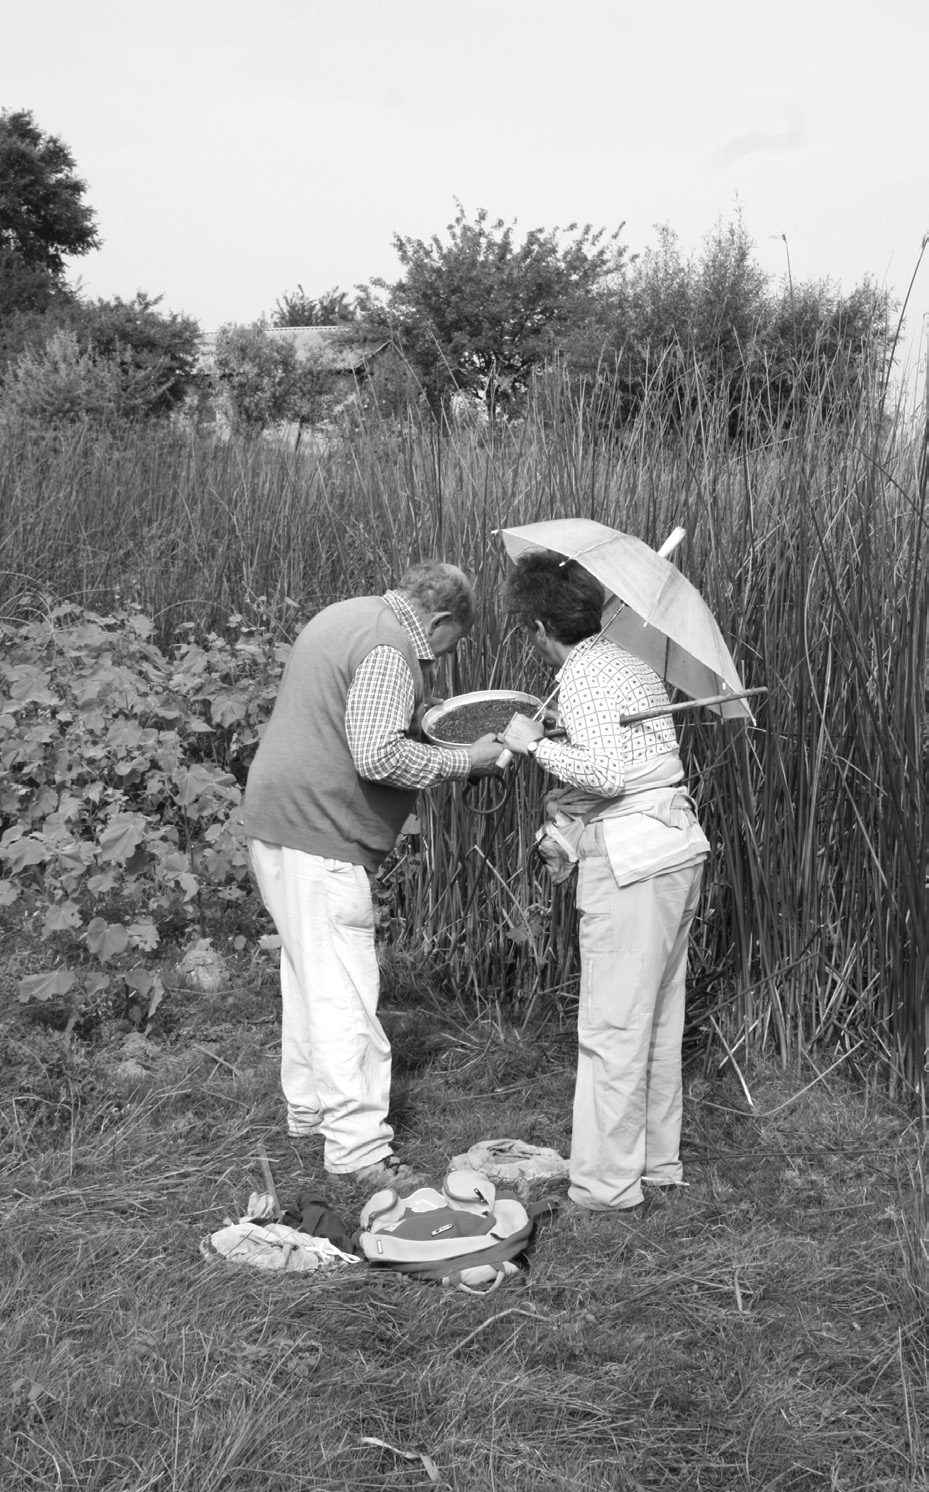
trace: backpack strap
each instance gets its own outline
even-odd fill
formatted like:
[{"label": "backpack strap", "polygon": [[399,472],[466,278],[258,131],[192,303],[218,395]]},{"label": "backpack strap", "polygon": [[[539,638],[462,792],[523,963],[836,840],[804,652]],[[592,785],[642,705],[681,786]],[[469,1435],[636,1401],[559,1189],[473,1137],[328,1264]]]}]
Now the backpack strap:
[{"label": "backpack strap", "polygon": [[484,1212],[493,1210],[496,1197],[496,1189],[493,1182],[483,1172],[467,1169],[456,1169],[448,1173],[442,1187],[443,1193],[450,1206],[469,1211]]},{"label": "backpack strap", "polygon": [[368,1229],[383,1228],[398,1220],[402,1216],[405,1209],[405,1201],[394,1188],[384,1188],[373,1194],[363,1206],[360,1216],[361,1228]]}]

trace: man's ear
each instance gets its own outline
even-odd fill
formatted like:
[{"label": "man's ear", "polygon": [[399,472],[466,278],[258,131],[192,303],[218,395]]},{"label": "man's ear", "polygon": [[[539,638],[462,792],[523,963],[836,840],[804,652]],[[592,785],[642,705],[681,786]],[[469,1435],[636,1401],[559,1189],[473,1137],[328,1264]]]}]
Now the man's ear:
[{"label": "man's ear", "polygon": [[450,611],[442,611],[431,614],[426,630],[428,637],[433,636],[437,628],[448,622],[452,622],[452,615]]}]

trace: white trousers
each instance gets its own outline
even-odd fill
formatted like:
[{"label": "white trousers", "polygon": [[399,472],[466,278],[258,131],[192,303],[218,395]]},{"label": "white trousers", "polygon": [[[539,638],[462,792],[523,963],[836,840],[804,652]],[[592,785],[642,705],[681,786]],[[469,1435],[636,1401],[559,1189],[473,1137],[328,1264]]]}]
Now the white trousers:
[{"label": "white trousers", "polygon": [[670,1185],[681,1180],[680,1142],[682,1111],[681,1050],[684,1018],[687,945],[700,891],[703,861],[619,888],[592,824],[582,837],[577,896],[581,961],[578,1067],[573,1114],[569,1196],[580,1205],[595,1210],[631,1208],[642,1200],[642,1176]]},{"label": "white trousers", "polygon": [[334,1174],[355,1171],[390,1155],[393,1131],[386,1121],[390,1091],[391,1063],[389,1043],[377,1016],[379,974],[375,951],[373,902],[366,870],[360,866],[254,840],[248,841],[252,868],[265,905],[281,938],[282,1044],[281,1077],[291,1135],[321,1132],[325,1140],[324,1165]]}]

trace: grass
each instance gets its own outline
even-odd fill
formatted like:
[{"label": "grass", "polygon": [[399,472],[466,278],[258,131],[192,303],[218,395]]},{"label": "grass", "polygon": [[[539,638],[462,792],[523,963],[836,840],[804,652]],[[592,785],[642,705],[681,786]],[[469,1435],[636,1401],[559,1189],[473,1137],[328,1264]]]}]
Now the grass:
[{"label": "grass", "polygon": [[[3,1007],[2,1299],[0,1481],[9,1492],[224,1492],[448,1487],[460,1492],[552,1492],[556,1489],[903,1489],[929,1486],[923,1425],[929,1401],[925,1149],[908,1115],[836,1070],[724,1064],[690,1030],[684,1144],[689,1190],[631,1220],[561,1209],[537,1230],[528,1275],[481,1299],[358,1266],[336,1274],[277,1278],[201,1256],[200,1242],[261,1188],[256,1146],[264,1144],[284,1203],[305,1183],[325,1184],[317,1141],[298,1147],[282,1133],[275,978],[268,965],[243,963],[227,991],[197,997],[173,991],[147,1047],[109,1023],[69,1040]],[[568,1152],[574,1055],[570,1001],[544,1001],[523,1033],[466,1014],[405,964],[389,966],[384,1018],[396,1052],[393,1118],[403,1152],[436,1175],[478,1138],[508,1135]],[[144,1076],[122,1076],[127,1041],[141,1056]],[[343,1190],[337,1205],[352,1225],[363,1197]],[[564,1200],[564,1184],[541,1189]]]}]

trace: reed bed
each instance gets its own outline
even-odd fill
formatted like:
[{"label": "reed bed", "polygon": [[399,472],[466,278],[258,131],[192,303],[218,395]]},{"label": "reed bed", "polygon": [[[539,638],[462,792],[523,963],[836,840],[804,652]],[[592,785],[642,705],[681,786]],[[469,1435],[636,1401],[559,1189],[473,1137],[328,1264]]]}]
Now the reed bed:
[{"label": "reed bed", "polygon": [[[505,565],[498,527],[579,513],[630,531],[657,546],[677,523],[689,533],[677,561],[713,609],[747,685],[768,688],[753,726],[722,725],[714,717],[684,716],[682,744],[702,820],[715,847],[693,947],[693,1008],[736,1063],[756,1049],[772,1048],[785,1063],[817,1050],[925,1103],[925,998],[929,953],[925,702],[929,597],[925,541],[927,454],[925,433],[881,397],[844,407],[832,394],[828,417],[811,401],[801,418],[733,440],[727,411],[706,398],[696,378],[674,419],[656,402],[617,434],[563,385],[509,427],[444,432],[413,419],[400,426],[371,414],[312,454],[261,442],[220,444],[173,432],[139,431],[123,437],[9,434],[0,457],[0,607],[14,617],[64,597],[100,609],[131,600],[152,616],[166,645],[182,622],[219,630],[233,611],[291,637],[308,614],[339,596],[385,588],[412,558],[438,552],[479,577],[479,615],[472,641],[445,670],[445,693],[486,686],[550,690],[512,634],[498,601]],[[473,996],[479,1010],[525,1019],[543,1003],[570,994],[576,975],[572,895],[546,887],[531,850],[542,790],[537,774],[517,770],[503,810],[481,817],[457,789],[425,796],[419,831],[403,840],[382,875],[384,924],[396,949],[429,958],[452,993]]]}]

